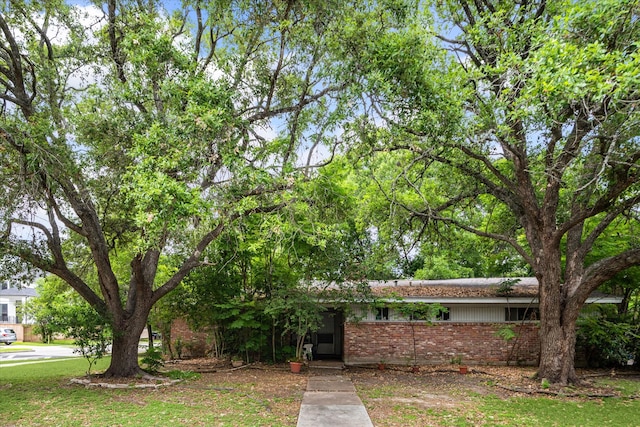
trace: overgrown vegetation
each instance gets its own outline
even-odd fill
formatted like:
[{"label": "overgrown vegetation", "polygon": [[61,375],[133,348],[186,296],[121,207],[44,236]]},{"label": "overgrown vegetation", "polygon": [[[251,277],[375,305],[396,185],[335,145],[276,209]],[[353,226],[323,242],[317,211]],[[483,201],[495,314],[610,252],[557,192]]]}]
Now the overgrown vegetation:
[{"label": "overgrown vegetation", "polygon": [[640,363],[640,323],[627,315],[621,316],[606,307],[596,307],[587,311],[578,321],[577,344],[577,351],[582,353],[587,364],[592,367],[621,367],[633,362],[637,367]]}]

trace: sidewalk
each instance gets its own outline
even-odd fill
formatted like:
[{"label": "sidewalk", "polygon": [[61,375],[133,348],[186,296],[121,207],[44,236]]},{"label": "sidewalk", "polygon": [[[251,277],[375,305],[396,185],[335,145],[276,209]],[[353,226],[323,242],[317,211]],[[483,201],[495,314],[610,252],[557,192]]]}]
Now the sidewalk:
[{"label": "sidewalk", "polygon": [[350,379],[341,375],[313,376],[308,378],[307,390],[304,394],[296,427],[374,427],[360,398],[356,395],[355,388]]}]

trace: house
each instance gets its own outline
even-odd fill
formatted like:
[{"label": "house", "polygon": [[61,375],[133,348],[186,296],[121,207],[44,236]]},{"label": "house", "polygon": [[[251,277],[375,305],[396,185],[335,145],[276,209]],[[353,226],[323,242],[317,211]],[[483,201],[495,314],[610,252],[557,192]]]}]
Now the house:
[{"label": "house", "polygon": [[[310,338],[314,346],[314,355],[318,358],[340,358],[348,365],[376,363],[382,360],[392,364],[432,364],[456,361],[472,364],[503,364],[507,363],[537,365],[539,354],[538,319],[538,281],[534,278],[502,279],[474,279],[369,281],[369,287],[377,300],[375,305],[362,305],[354,307],[347,313],[331,309],[325,313],[324,326]],[[447,309],[430,319],[409,319],[399,305],[409,303],[437,303]],[[621,297],[593,293],[586,303],[616,304],[621,302]]]},{"label": "house", "polygon": [[[383,360],[390,364],[442,364],[461,361],[467,364],[506,364],[537,365],[539,357],[539,303],[537,278],[482,278],[439,280],[399,280],[366,282],[367,295],[356,299],[365,302],[346,303],[340,300],[325,299],[322,326],[316,332],[309,334],[306,340],[312,345],[313,358],[342,360],[346,365],[374,364]],[[187,342],[206,342],[208,331],[191,331],[183,318],[172,326],[172,338]],[[412,303],[438,304],[446,309],[428,319],[407,315],[406,304]],[[619,304],[623,298],[594,292],[586,304]],[[315,286],[326,288],[334,286],[319,282]]]},{"label": "house", "polygon": [[0,283],[0,325],[9,327],[15,330],[19,341],[24,341],[26,335],[31,335],[30,326],[32,322],[22,314],[20,308],[26,304],[29,298],[37,297],[37,293],[35,289],[29,287],[17,288],[11,287],[5,283]]}]

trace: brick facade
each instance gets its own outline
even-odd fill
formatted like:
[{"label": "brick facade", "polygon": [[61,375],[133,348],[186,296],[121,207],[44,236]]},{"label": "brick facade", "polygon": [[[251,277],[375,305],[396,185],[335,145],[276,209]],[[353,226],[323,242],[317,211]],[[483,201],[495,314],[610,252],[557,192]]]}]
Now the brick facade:
[{"label": "brick facade", "polygon": [[182,318],[178,318],[173,321],[171,325],[171,348],[175,356],[180,358],[201,357],[205,356],[209,351],[210,343],[213,337],[210,331],[202,331],[194,332],[189,326],[186,320]]},{"label": "brick facade", "polygon": [[508,359],[515,364],[536,365],[539,357],[539,346],[538,327],[536,323],[512,324],[517,337],[507,342],[495,333],[508,324],[443,322],[429,325],[422,323],[414,323],[412,333],[412,325],[405,322],[363,322],[359,323],[344,323],[344,350],[343,359],[346,364],[374,363],[383,360],[391,364],[413,364],[413,334],[415,334],[417,364],[449,363],[456,357],[460,357],[465,364],[505,364]]}]

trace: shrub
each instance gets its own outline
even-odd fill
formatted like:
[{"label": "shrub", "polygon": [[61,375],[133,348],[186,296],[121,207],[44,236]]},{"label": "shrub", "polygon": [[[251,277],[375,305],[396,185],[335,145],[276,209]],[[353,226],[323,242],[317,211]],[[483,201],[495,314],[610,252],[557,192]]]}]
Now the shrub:
[{"label": "shrub", "polygon": [[162,354],[161,350],[151,345],[146,352],[144,356],[141,361],[146,371],[152,374],[156,374],[163,365],[164,367],[164,363],[162,358]]},{"label": "shrub", "polygon": [[599,366],[603,367],[625,365],[629,359],[638,360],[640,339],[639,325],[632,324],[621,321],[610,320],[598,315],[593,315],[579,319],[577,335],[577,348],[584,348],[586,358],[589,366]]}]

